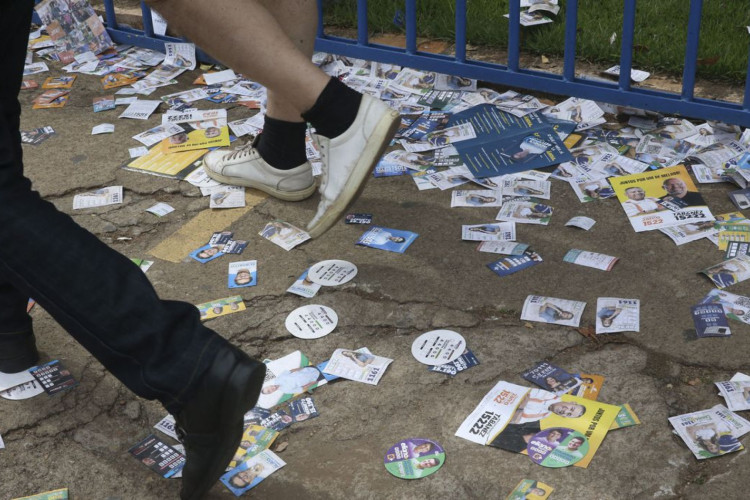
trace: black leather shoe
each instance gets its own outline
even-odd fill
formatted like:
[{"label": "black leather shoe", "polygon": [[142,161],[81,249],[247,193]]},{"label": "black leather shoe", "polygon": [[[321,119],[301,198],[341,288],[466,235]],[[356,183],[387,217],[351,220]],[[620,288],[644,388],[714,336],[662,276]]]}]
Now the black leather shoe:
[{"label": "black leather shoe", "polygon": [[0,372],[7,373],[15,373],[23,371],[36,365],[39,360],[39,354],[36,347],[34,334],[30,331],[17,333],[0,333]]},{"label": "black leather shoe", "polygon": [[181,500],[196,500],[203,497],[224,472],[239,446],[243,429],[243,415],[256,404],[264,380],[266,369],[264,364],[252,359],[236,347],[229,346],[218,353],[211,366],[204,375],[197,391],[175,418],[180,437],[186,452],[186,464],[182,472]]}]

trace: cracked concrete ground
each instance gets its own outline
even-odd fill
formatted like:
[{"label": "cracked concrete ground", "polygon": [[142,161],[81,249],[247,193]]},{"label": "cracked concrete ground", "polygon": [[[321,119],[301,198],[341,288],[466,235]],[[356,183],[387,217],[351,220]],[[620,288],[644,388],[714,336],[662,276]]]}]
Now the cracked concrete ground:
[{"label": "cracked concrete ground", "polygon": [[[567,185],[554,181],[552,203],[556,210],[549,227],[518,225],[518,240],[532,245],[544,258],[543,265],[500,279],[484,266],[495,257],[475,251],[476,244],[460,241],[460,225],[494,220],[496,208],[450,209],[450,193],[437,191],[418,192],[408,177],[372,179],[351,211],[372,213],[377,225],[418,232],[420,238],[402,255],[354,246],[362,228],[338,224],[325,236],[287,252],[256,235],[267,221],[278,218],[302,225],[313,215],[318,198],[290,204],[267,197],[227,228],[251,243],[242,257],[258,260],[258,286],[241,290],[248,311],[209,321],[210,326],[257,358],[276,358],[299,348],[316,362],[326,359],[336,347],[364,347],[395,360],[377,387],[342,381],[322,387],[313,394],[322,416],[286,429],[278,440],[290,445],[279,455],[289,464],[247,495],[253,498],[373,499],[378,498],[504,498],[522,478],[533,478],[554,486],[554,498],[600,499],[641,498],[746,498],[744,483],[750,464],[747,451],[699,462],[671,432],[668,416],[703,409],[723,402],[712,383],[749,369],[750,329],[734,322],[732,338],[695,340],[689,309],[712,287],[697,271],[721,260],[723,255],[705,239],[678,248],[661,233],[634,233],[616,200],[581,205]],[[136,398],[61,329],[40,307],[31,311],[44,360],[60,359],[81,383],[77,388],[53,397],[43,395],[22,402],[0,401],[0,431],[6,443],[0,471],[0,498],[4,499],[67,486],[75,499],[176,499],[180,481],[162,479],[128,455],[127,449],[147,435],[166,412],[156,403]],[[27,173],[43,196],[127,257],[150,258],[150,250],[208,207],[208,200],[187,183],[122,170],[133,135],[159,123],[158,113],[147,122],[116,119],[121,110],[93,114],[92,97],[105,94],[97,78],[79,75],[66,108],[56,110],[31,110],[31,100],[39,91],[22,92],[22,130],[51,125],[58,135],[38,146],[24,146]],[[545,469],[525,457],[455,438],[456,428],[498,379],[526,385],[519,373],[541,359],[571,370],[605,375],[600,401],[615,404],[630,403],[643,424],[610,433],[588,468]],[[586,338],[571,328],[525,324],[519,318],[524,297],[533,293],[588,302],[582,326],[593,325],[596,297],[611,296],[641,299],[641,332]],[[158,259],[147,275],[163,297],[197,303],[227,296],[226,257],[203,265],[185,258],[180,262]],[[436,327],[459,331],[482,363],[452,379],[429,371],[410,356],[410,344],[420,334]],[[444,445],[448,461],[438,473],[419,481],[403,481],[390,476],[383,468],[383,456],[388,447],[404,437],[428,437]],[[360,274],[346,286],[322,289],[314,299],[304,299],[284,292],[307,266],[329,257],[355,262]],[[309,302],[331,306],[339,316],[339,326],[331,335],[311,342],[293,338],[283,326],[291,310]],[[126,188],[123,205],[72,212],[72,196],[91,189],[120,183]],[[562,262],[563,255],[572,247],[618,256],[620,261],[609,273]],[[714,214],[733,210],[725,192],[734,188],[723,184],[700,186]],[[598,220],[591,232],[563,226],[575,214]],[[161,219],[143,211],[159,200],[177,209]],[[116,124],[115,134],[90,136],[91,127],[105,121]],[[195,74],[155,95],[188,88]],[[229,109],[230,120],[247,116],[249,111],[240,107]],[[731,288],[735,294],[750,295],[750,281]],[[216,486],[209,498],[233,497],[224,487]]]}]

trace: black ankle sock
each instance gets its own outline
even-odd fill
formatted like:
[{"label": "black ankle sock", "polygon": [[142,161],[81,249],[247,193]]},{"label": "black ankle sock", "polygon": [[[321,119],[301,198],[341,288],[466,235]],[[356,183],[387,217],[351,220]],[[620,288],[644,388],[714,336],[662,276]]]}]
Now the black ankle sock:
[{"label": "black ankle sock", "polygon": [[348,129],[355,120],[362,97],[362,95],[341,82],[335,78],[331,78],[311,109],[301,115],[314,126],[317,134],[330,138],[340,135]]},{"label": "black ankle sock", "polygon": [[255,145],[261,157],[274,168],[286,170],[300,166],[307,161],[305,143],[305,135],[307,126],[305,122],[290,122],[276,119],[266,116],[263,130]]}]

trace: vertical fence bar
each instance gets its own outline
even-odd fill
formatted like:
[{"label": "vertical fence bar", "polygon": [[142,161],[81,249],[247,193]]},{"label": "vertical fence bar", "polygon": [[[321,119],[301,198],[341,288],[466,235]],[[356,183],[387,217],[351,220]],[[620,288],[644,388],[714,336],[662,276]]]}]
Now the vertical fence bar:
[{"label": "vertical fence bar", "polygon": [[510,0],[509,5],[509,28],[508,51],[508,67],[510,71],[515,72],[519,71],[520,47],[520,0]]},{"label": "vertical fence bar", "polygon": [[317,0],[318,14],[317,37],[319,39],[325,36],[324,24],[323,19],[323,0]]},{"label": "vertical fence bar", "polygon": [[406,11],[405,14],[406,36],[406,52],[409,54],[416,54],[417,48],[417,27],[416,4],[416,0],[406,0],[405,7]]},{"label": "vertical fence bar", "polygon": [[703,0],[691,0],[688,24],[687,38],[683,77],[683,83],[681,96],[683,100],[693,100],[699,40]]},{"label": "vertical fence bar", "polygon": [[456,0],[455,3],[455,57],[457,61],[462,63],[466,61],[466,34],[467,4],[466,0]]},{"label": "vertical fence bar", "polygon": [[368,9],[367,0],[357,0],[357,30],[358,36],[357,40],[359,45],[367,45],[369,40],[368,27]]},{"label": "vertical fence bar", "polygon": [[564,47],[564,59],[563,78],[567,81],[572,81],[575,77],[575,63],[576,53],[577,31],[578,5],[578,0],[569,0],[566,4],[565,38]]},{"label": "vertical fence bar", "polygon": [[106,17],[106,22],[108,27],[114,29],[118,29],[118,25],[116,20],[116,16],[114,6],[114,0],[104,0],[105,13]]},{"label": "vertical fence bar", "polygon": [[620,60],[620,65],[619,88],[625,91],[629,90],[631,86],[631,80],[630,76],[631,72],[634,40],[635,19],[636,11],[636,0],[625,0],[623,16],[622,36]]},{"label": "vertical fence bar", "polygon": [[146,36],[150,38],[154,38],[153,25],[151,11],[144,1],[141,1],[141,10],[142,14],[143,30]]}]

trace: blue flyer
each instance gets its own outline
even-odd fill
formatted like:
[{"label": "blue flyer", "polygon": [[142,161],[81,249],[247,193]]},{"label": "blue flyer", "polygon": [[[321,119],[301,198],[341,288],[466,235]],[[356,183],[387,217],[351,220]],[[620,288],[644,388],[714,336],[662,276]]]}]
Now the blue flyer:
[{"label": "blue flyer", "polygon": [[419,235],[409,231],[391,229],[377,226],[374,226],[363,234],[356,243],[356,244],[398,253],[403,253]]},{"label": "blue flyer", "polygon": [[503,277],[534,266],[542,262],[542,258],[535,252],[526,251],[521,256],[506,256],[494,262],[487,264],[487,267],[498,275]]},{"label": "blue flyer", "polygon": [[731,335],[728,320],[724,312],[723,306],[719,304],[702,304],[691,307],[691,311],[698,338],[709,337],[725,337]]},{"label": "blue flyer", "polygon": [[438,365],[429,366],[427,370],[447,374],[454,377],[458,373],[459,373],[479,364],[479,359],[467,348],[460,357],[449,363]]},{"label": "blue flyer", "polygon": [[210,261],[220,257],[224,254],[220,251],[220,247],[216,246],[212,246],[211,244],[207,244],[189,253],[190,257],[197,261],[202,263],[206,263]]},{"label": "blue flyer", "polygon": [[228,267],[228,288],[235,288],[255,286],[257,283],[257,260],[250,260],[230,263]]}]

